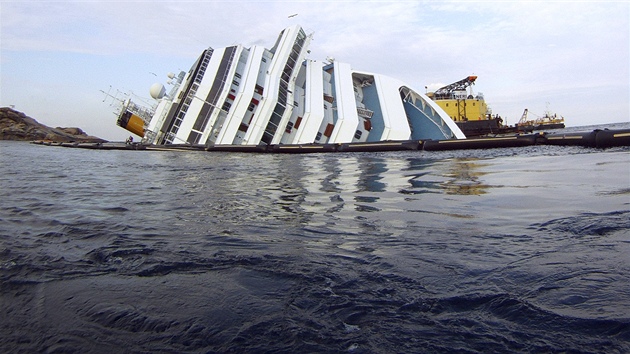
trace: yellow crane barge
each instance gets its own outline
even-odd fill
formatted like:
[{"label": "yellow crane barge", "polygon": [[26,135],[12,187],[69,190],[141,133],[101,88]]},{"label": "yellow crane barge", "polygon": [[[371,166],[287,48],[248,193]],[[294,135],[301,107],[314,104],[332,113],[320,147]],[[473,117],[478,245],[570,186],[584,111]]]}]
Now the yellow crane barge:
[{"label": "yellow crane barge", "polygon": [[492,117],[492,111],[487,105],[482,93],[473,94],[472,87],[475,83],[477,76],[471,75],[463,79],[440,88],[434,92],[429,92],[427,95],[441,107],[451,118],[458,126],[467,137],[474,137],[508,132],[503,124],[502,118],[497,115]]}]

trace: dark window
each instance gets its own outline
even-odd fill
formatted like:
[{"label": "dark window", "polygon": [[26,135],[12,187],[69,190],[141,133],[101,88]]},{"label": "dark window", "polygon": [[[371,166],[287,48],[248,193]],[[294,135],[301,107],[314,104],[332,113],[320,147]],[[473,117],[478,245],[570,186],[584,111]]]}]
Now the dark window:
[{"label": "dark window", "polygon": [[187,140],[188,143],[193,144],[197,144],[202,134],[194,131],[191,131]]},{"label": "dark window", "polygon": [[365,130],[370,131],[372,127],[371,122],[370,120],[364,120],[364,126]]},{"label": "dark window", "polygon": [[329,123],[326,127],[325,131],[323,135],[327,137],[330,137],[334,128],[334,125]]}]

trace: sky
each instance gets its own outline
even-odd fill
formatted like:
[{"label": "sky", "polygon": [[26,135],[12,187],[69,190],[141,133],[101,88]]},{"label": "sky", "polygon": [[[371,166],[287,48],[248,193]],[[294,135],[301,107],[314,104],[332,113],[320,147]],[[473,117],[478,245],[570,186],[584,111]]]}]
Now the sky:
[{"label": "sky", "polygon": [[487,104],[510,125],[517,123],[526,107],[531,113],[530,117],[541,116],[548,110],[564,117],[567,126],[581,126],[630,121],[630,2],[624,1],[331,1],[216,1],[208,0],[186,1],[0,1],[0,106],[14,108],[51,127],[79,127],[91,135],[114,141],[123,141],[130,133],[116,125],[116,116],[121,98],[131,97],[135,101],[153,105],[148,89],[155,82],[167,83],[169,72],[187,71],[206,47],[219,48],[239,44],[248,47],[258,44],[271,49],[281,29],[297,24],[313,35],[309,58],[319,60],[332,57],[360,71],[381,74],[399,79],[422,94],[471,75],[479,76],[472,91],[484,94]]}]

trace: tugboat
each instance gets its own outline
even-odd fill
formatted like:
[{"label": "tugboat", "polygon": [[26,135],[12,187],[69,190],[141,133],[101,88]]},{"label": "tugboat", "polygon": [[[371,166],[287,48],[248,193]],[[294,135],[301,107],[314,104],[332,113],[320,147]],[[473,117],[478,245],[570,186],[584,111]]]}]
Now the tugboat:
[{"label": "tugboat", "polygon": [[558,117],[557,113],[551,114],[548,108],[544,116],[533,119],[528,119],[529,110],[526,108],[520,120],[516,125],[518,128],[527,131],[539,130],[556,129],[560,129],[565,128],[564,120],[563,116]]}]

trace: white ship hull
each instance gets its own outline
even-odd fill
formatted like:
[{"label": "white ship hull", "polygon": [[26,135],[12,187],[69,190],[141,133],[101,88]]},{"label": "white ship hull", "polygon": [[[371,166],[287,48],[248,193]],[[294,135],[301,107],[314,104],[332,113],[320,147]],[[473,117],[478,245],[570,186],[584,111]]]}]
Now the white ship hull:
[{"label": "white ship hull", "polygon": [[[306,58],[312,35],[307,35],[300,26],[291,26],[281,32],[275,45],[270,50],[256,45],[246,49],[240,45],[217,49],[207,48],[187,73],[180,73],[168,96],[161,85],[153,85],[151,92],[157,103],[153,109],[146,109],[151,113],[142,115],[144,122],[143,140],[144,144],[183,144],[212,146],[238,145],[249,146],[268,145],[369,143],[383,141],[465,139],[464,134],[443,110],[426,96],[412,89],[402,81],[383,75],[353,70],[351,65],[331,60],[323,62]],[[119,115],[127,114],[138,105],[127,101]],[[139,134],[137,125],[133,132]]]}]

